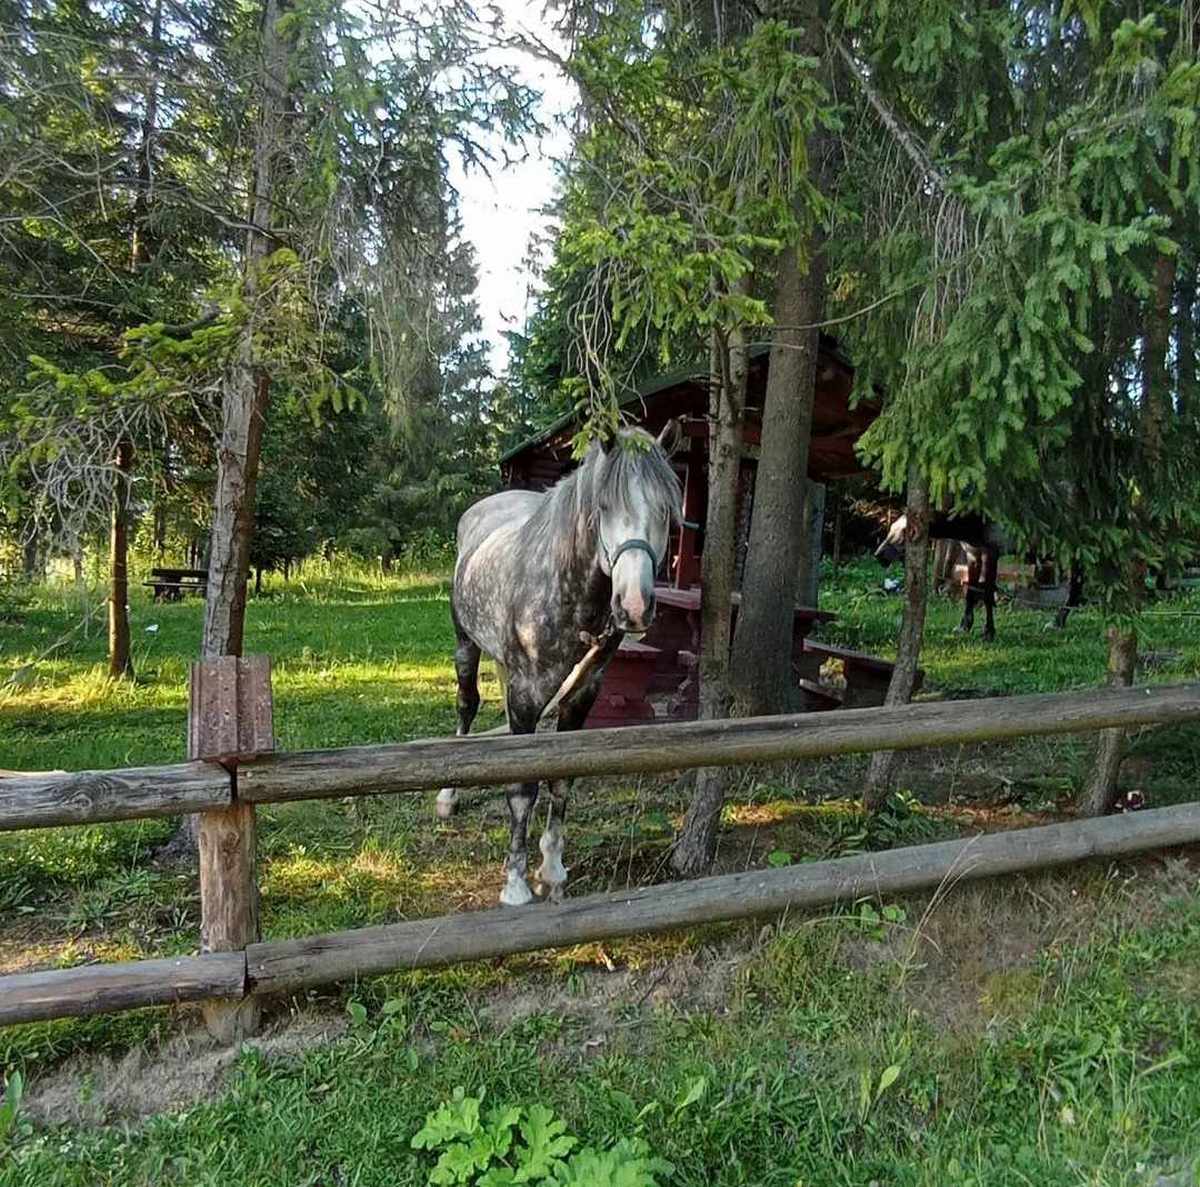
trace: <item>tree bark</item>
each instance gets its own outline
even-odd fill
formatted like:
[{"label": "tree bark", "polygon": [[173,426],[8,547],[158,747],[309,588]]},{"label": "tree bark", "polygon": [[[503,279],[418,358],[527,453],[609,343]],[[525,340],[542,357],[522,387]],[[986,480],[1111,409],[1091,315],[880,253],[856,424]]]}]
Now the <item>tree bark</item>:
[{"label": "tree bark", "polygon": [[[906,511],[908,530],[905,546],[905,601],[897,650],[897,657],[885,698],[885,707],[909,703],[916,682],[928,597],[928,573],[930,504],[927,479],[913,468],[909,475]],[[897,751],[876,752],[872,757],[863,794],[863,807],[872,812],[882,807],[891,792],[897,763]]]},{"label": "tree bark", "polygon": [[289,48],[277,29],[284,7],[280,0],[267,0],[264,7],[263,102],[254,155],[251,229],[247,234],[243,298],[249,313],[223,392],[223,424],[211,530],[206,609],[202,647],[202,656],[240,655],[242,650],[250,547],[255,521],[256,488],[271,375],[256,356],[257,310],[261,266],[271,251],[272,191],[282,135]]},{"label": "tree bark", "polygon": [[802,522],[805,532],[800,551],[797,575],[796,599],[799,604],[811,608],[817,608],[819,600],[820,567],[826,510],[827,494],[825,484],[809,480],[806,484],[806,494]]},{"label": "tree bark", "polygon": [[[793,624],[802,554],[810,547],[806,515],[807,465],[812,424],[819,331],[793,328],[819,321],[823,307],[825,265],[820,232],[815,229],[804,244],[805,264],[799,248],[788,249],[779,258],[773,314],[776,325],[763,412],[762,437],[749,545],[733,659],[733,683],[739,706],[754,715],[788,712],[795,696],[791,664]],[[811,152],[821,151],[815,136]]]},{"label": "tree bark", "polygon": [[[1140,443],[1145,469],[1153,471],[1160,463],[1164,435],[1171,411],[1171,380],[1168,359],[1176,274],[1174,257],[1162,255],[1155,262],[1153,296],[1145,314],[1143,341],[1143,397],[1140,419]],[[1118,777],[1124,749],[1124,730],[1112,729],[1101,732],[1091,774],[1078,803],[1079,812],[1089,815],[1099,815],[1109,810],[1116,798]],[[1108,631],[1108,682],[1110,686],[1130,686],[1136,665],[1136,633],[1132,630],[1110,624]],[[1130,610],[1136,615],[1145,594],[1145,566],[1140,560],[1129,563],[1129,588]],[[1149,530],[1150,525],[1143,523],[1143,531]],[[1134,515],[1141,514],[1135,503]]]},{"label": "tree bark", "polygon": [[111,678],[133,677],[134,672],[131,654],[131,637],[128,613],[128,513],[130,497],[130,480],[133,462],[133,445],[127,439],[117,445],[110,529],[110,585],[108,623],[108,651],[109,673]]},{"label": "tree bark", "polygon": [[1198,400],[1195,326],[1197,291],[1197,261],[1194,249],[1188,249],[1180,262],[1177,293],[1177,360],[1179,414],[1185,425],[1193,425],[1200,417],[1200,398]]},{"label": "tree bark", "polygon": [[42,553],[40,536],[35,526],[31,524],[26,527],[22,548],[22,577],[25,583],[31,584],[40,579],[44,579],[44,558]]},{"label": "tree bark", "polygon": [[[700,686],[700,717],[707,720],[728,717],[732,699],[729,677],[731,608],[736,559],[736,500],[742,450],[742,426],[749,358],[745,332],[735,329],[724,342],[714,332],[710,389],[709,490],[702,567]],[[698,770],[693,797],[672,854],[672,865],[677,873],[691,878],[709,870],[715,853],[717,833],[729,775],[723,769],[707,768]]]},{"label": "tree bark", "polygon": [[133,212],[133,229],[130,254],[130,269],[135,272],[147,262],[151,253],[149,220],[154,180],[153,155],[159,100],[160,47],[162,32],[162,0],[155,0],[151,23],[148,85],[140,132],[138,159],[138,183]]},{"label": "tree bark", "polygon": [[843,531],[845,499],[845,494],[842,484],[837,484],[834,488],[834,497],[835,507],[831,563],[835,575],[839,572],[842,561]]},{"label": "tree bark", "polygon": [[[1110,810],[1116,798],[1118,776],[1124,753],[1125,730],[1120,729],[1107,729],[1100,732],[1091,775],[1078,803],[1079,813],[1090,816],[1099,816]],[[1137,646],[1134,632],[1111,626],[1107,630],[1108,646],[1108,686],[1113,687],[1129,687],[1132,683],[1136,666]]]},{"label": "tree bark", "polygon": [[[273,194],[282,148],[289,67],[289,44],[281,24],[288,0],[264,0],[261,78],[262,103],[254,150],[251,225],[246,241],[243,298],[249,313],[223,393],[223,422],[212,524],[202,656],[211,657],[242,654],[250,549],[255,524],[256,490],[264,426],[270,390],[270,373],[257,355],[254,339],[259,332],[260,270],[272,248]],[[207,920],[211,906],[228,897],[245,900],[244,887],[255,885],[254,807],[240,804],[233,812],[204,813],[196,831],[202,866],[202,908]],[[261,1009],[254,997],[236,1003],[212,1002],[204,1008],[209,1031],[223,1041],[233,1041],[257,1031]],[[205,932],[205,950],[238,950],[260,938],[257,909],[224,916],[220,927]]]}]

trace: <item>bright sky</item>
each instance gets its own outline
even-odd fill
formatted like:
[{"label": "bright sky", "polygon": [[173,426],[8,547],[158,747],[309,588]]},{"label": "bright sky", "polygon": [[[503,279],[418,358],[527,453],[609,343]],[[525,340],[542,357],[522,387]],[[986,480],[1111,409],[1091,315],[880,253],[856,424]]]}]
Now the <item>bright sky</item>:
[{"label": "bright sky", "polygon": [[[475,245],[479,274],[477,301],[493,369],[500,374],[507,359],[507,344],[502,332],[523,329],[530,286],[536,282],[521,262],[526,255],[531,234],[545,230],[549,221],[537,211],[554,197],[556,180],[555,163],[565,158],[571,143],[565,123],[572,115],[576,101],[576,90],[553,65],[514,51],[497,51],[492,58],[514,68],[520,80],[543,94],[539,117],[548,129],[544,138],[529,143],[527,159],[493,169],[491,179],[477,172],[465,176],[456,161],[451,164],[450,179],[460,195],[465,238]],[[529,32],[558,51],[561,47],[542,15],[542,0],[495,0],[495,5],[503,13],[505,33]]]}]

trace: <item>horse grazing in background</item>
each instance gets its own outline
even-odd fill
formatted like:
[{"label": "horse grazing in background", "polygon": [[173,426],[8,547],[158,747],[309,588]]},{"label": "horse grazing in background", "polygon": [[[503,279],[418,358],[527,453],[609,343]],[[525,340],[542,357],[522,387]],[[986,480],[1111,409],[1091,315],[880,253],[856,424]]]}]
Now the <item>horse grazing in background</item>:
[{"label": "horse grazing in background", "polygon": [[[496,661],[504,685],[509,729],[514,734],[534,733],[542,714],[579,671],[585,657],[597,657],[585,676],[557,705],[557,730],[579,730],[597,697],[605,668],[626,633],[643,634],[655,615],[655,575],[666,556],[670,526],[682,517],[682,490],[665,448],[668,438],[678,439],[673,421],[656,438],[640,429],[622,429],[606,442],[593,444],[580,467],[547,492],[506,491],[481,499],[463,514],[457,528],[457,557],[450,603],[456,636],[458,737],[467,734],[479,708],[478,670],[482,652]],[[512,826],[501,904],[524,905],[534,897],[526,881],[528,824],[539,793],[537,782],[514,785],[506,794]],[[549,820],[540,842],[543,861],[537,877],[547,898],[561,902],[567,874],[562,862],[568,780],[551,781]],[[438,796],[439,815],[451,814],[457,792],[445,788]]]},{"label": "horse grazing in background", "polygon": [[[975,606],[982,600],[985,610],[984,641],[995,639],[994,615],[999,557],[1013,548],[1012,540],[999,525],[977,513],[936,513],[930,518],[929,539],[957,541],[967,556],[968,575],[963,618],[956,631],[969,634],[973,627]],[[903,558],[907,534],[907,516],[902,514],[893,524],[874,555],[884,567]],[[1071,564],[1067,599],[1055,615],[1054,626],[1059,629],[1065,627],[1070,610],[1078,607],[1082,601],[1083,583],[1082,567],[1077,558]],[[1036,564],[1040,558],[1029,552],[1026,558]]]}]

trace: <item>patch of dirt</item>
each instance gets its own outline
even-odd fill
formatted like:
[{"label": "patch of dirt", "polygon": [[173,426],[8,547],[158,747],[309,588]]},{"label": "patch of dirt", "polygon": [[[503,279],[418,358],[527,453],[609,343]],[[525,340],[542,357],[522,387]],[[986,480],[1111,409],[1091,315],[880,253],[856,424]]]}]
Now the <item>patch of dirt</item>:
[{"label": "patch of dirt", "polygon": [[1038,1005],[1043,982],[1032,973],[1039,957],[1083,944],[1103,925],[1123,929],[1142,928],[1170,909],[1172,897],[1194,890],[1197,875],[1189,859],[1150,857],[1110,865],[1106,871],[1092,865],[1071,878],[1055,871],[958,887],[943,898],[926,896],[908,901],[908,930],[894,929],[883,943],[859,936],[848,940],[842,948],[843,959],[863,973],[886,963],[895,965],[902,975],[900,993],[907,1004],[949,1031],[975,1031],[1033,1011]]},{"label": "patch of dirt", "polygon": [[[220,1094],[241,1051],[237,1047],[218,1046],[198,1028],[178,1035],[159,1047],[139,1047],[119,1059],[90,1057],[72,1060],[43,1077],[32,1078],[24,1097],[23,1111],[38,1124],[95,1127],[121,1120],[139,1120],[158,1114],[180,1110]],[[274,1059],[292,1059],[345,1033],[347,1023],[343,1015],[306,1015],[282,1022],[244,1045]]]},{"label": "patch of dirt", "polygon": [[669,1004],[678,1009],[718,1014],[727,1012],[734,977],[749,953],[745,942],[733,942],[720,949],[706,948],[684,953],[653,966],[638,970],[616,967],[606,972],[594,967],[575,974],[573,990],[561,984],[532,983],[504,988],[491,994],[480,1014],[495,1028],[501,1031],[531,1016],[547,1014],[580,1023],[586,1035],[584,1050],[600,1045],[613,1029],[641,1023],[625,1021],[631,1009]]}]

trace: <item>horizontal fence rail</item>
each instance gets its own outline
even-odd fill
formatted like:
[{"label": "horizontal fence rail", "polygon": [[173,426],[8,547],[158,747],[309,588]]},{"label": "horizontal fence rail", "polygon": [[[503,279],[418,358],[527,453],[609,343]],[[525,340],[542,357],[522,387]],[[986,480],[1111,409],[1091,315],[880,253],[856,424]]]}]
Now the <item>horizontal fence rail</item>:
[{"label": "horizontal fence rail", "polygon": [[243,952],[222,952],[193,957],[126,962],[13,975],[0,978],[0,1025],[117,1011],[152,1005],[199,1001],[214,998],[240,998],[246,994],[246,958]]},{"label": "horizontal fence rail", "polygon": [[267,755],[239,765],[236,781],[216,764],[193,763],[138,769],[29,776],[0,781],[0,830],[178,814],[244,803],[287,802],[344,796],[421,791],[444,786],[469,787],[569,777],[660,773],[691,768],[805,759],[882,750],[897,750],[1200,720],[1200,684],[940,702],[771,717],[675,723],[563,733],[425,740],[398,744]]},{"label": "horizontal fence rail", "polygon": [[881,750],[894,750],[1200,719],[1200,684],[1168,687],[1102,690],[1079,694],[1050,694],[763,717],[688,722],[574,732],[457,740],[452,744],[433,741],[271,755],[239,769],[239,799],[261,803],[416,790],[445,786],[467,787],[572,777],[656,773],[692,768],[804,759]]},{"label": "horizontal fence rail", "polygon": [[233,805],[233,776],[218,764],[191,762],[172,765],[67,773],[24,774],[0,779],[0,831],[189,814]]},{"label": "horizontal fence rail", "polygon": [[911,892],[950,883],[1041,869],[1098,857],[1112,857],[1160,847],[1200,842],[1200,803],[1011,831],[794,866],[655,885],[522,909],[498,908],[290,940],[250,944],[244,952],[212,954],[176,961],[150,961],[11,976],[0,980],[0,1024],[100,1012],[160,1003],[294,991],[329,982],[408,969],[449,964],[694,925],[774,915],[872,896]]}]

